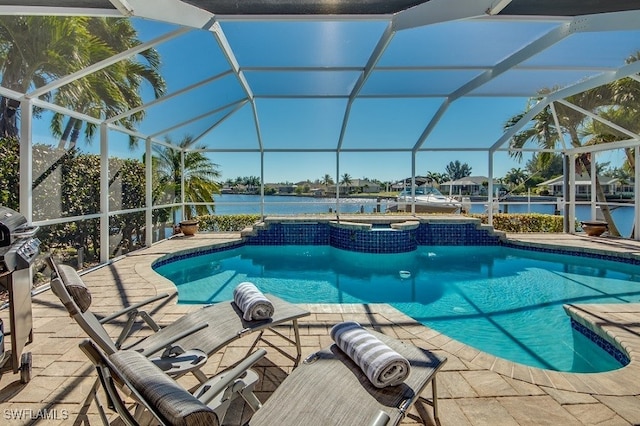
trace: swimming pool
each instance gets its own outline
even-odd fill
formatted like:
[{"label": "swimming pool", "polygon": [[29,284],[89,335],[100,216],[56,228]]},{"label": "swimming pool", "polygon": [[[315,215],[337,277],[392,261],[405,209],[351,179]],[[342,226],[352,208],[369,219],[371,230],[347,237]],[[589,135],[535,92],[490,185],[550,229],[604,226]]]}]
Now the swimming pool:
[{"label": "swimming pool", "polygon": [[251,280],[263,291],[275,294],[293,303],[388,303],[416,320],[453,338],[488,353],[527,365],[560,371],[597,372],[620,368],[621,364],[582,334],[574,329],[562,306],[566,303],[619,303],[640,302],[640,267],[617,262],[496,246],[475,247],[421,246],[414,252],[395,254],[370,254],[346,251],[328,246],[246,246],[162,264],[154,269],[177,285],[180,303],[211,303],[231,299],[233,288],[242,281]]}]

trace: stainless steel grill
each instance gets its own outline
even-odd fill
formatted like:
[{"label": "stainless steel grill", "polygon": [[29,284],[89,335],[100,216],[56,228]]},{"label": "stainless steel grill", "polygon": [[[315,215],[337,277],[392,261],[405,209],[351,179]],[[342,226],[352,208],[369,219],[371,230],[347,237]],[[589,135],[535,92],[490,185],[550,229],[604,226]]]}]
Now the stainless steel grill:
[{"label": "stainless steel grill", "polygon": [[28,269],[35,260],[39,252],[40,241],[34,236],[39,227],[28,226],[26,219],[23,215],[9,208],[0,206],[0,275],[20,269]]},{"label": "stainless steel grill", "polygon": [[[31,291],[33,279],[33,270],[32,266],[40,252],[40,241],[35,237],[38,227],[29,226],[25,217],[21,214],[6,207],[0,206],[0,284],[8,293],[9,297],[10,331],[0,321],[0,332],[2,336],[0,348],[0,373],[12,370],[14,374],[21,372],[21,383],[27,383],[31,376],[31,353],[23,353],[24,347],[33,341],[33,328],[31,298]],[[4,351],[4,336],[11,334],[11,351]]]}]

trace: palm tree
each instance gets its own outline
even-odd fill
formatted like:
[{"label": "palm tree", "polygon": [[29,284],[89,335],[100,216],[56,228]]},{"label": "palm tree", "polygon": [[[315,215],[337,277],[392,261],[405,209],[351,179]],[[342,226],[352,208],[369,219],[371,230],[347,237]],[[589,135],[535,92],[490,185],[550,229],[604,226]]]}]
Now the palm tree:
[{"label": "palm tree", "polygon": [[[21,92],[43,86],[51,80],[64,76],[139,44],[135,30],[128,19],[114,19],[75,17],[16,17],[0,16],[0,65],[2,72],[2,86]],[[157,71],[160,61],[156,50],[150,49],[141,54],[145,63],[130,58],[60,88],[55,94],[47,93],[41,97],[48,100],[54,95],[56,103],[89,115],[106,118],[142,104],[139,92],[141,81],[148,81],[157,97],[164,93],[167,85]],[[32,187],[36,188],[60,166],[75,155],[75,144],[84,122],[71,117],[62,131],[64,116],[55,112],[51,124],[52,135],[61,136],[59,147],[63,149],[70,135],[69,150],[47,169],[34,179]],[[19,105],[16,101],[2,97],[0,101],[0,134],[18,136],[16,121]],[[137,113],[117,122],[132,130],[134,123],[142,119],[143,114]],[[96,125],[87,124],[85,134],[90,141],[96,129]],[[132,144],[138,139],[129,137]]]},{"label": "palm tree", "polygon": [[511,168],[506,174],[502,182],[509,184],[511,190],[515,189],[515,188],[524,183],[527,178],[527,174],[520,168]]},{"label": "palm tree", "polygon": [[[144,61],[138,61],[132,57],[120,61],[108,67],[62,87],[56,94],[55,99],[56,103],[94,117],[109,118],[140,106],[143,104],[139,89],[145,80],[150,85],[157,99],[166,92],[166,84],[159,72],[160,60],[158,52],[154,49],[148,49],[140,54]],[[88,63],[94,63],[141,44],[136,31],[128,19],[115,19],[93,18],[87,21],[87,27],[92,37],[88,51]],[[64,115],[55,112],[51,125],[52,134],[60,137],[59,148],[64,148],[69,141],[69,149],[74,148],[82,128],[85,123],[77,118],[69,117],[63,129]],[[144,111],[139,111],[117,121],[117,123],[130,130],[135,130],[135,124],[144,119]],[[96,124],[86,122],[85,136],[90,141],[96,132]],[[130,145],[137,143],[137,138],[130,136]]]},{"label": "palm tree", "polygon": [[633,179],[633,170],[630,169],[627,164],[626,164],[621,167],[615,167],[604,172],[603,174],[606,176],[610,176],[618,179],[620,184],[624,186],[629,184]]},{"label": "palm tree", "polygon": [[[640,133],[640,82],[635,79],[630,77],[625,77],[610,84],[614,104],[599,113],[603,118],[635,133]],[[597,121],[593,121],[590,127],[589,132],[598,143],[610,142],[620,140],[627,139],[629,136]],[[635,170],[635,157],[633,148],[627,148],[625,151],[627,163],[631,170]],[[640,52],[637,52],[626,59],[626,63],[632,63],[640,60]]]},{"label": "palm tree", "polygon": [[344,173],[341,178],[340,183],[341,184],[345,186],[346,186],[346,190],[347,194],[350,192],[350,186],[352,182],[352,178],[351,177],[348,173]]},{"label": "palm tree", "polygon": [[[3,87],[23,93],[46,84],[50,81],[78,70],[87,65],[87,51],[91,45],[92,38],[87,28],[89,18],[83,17],[68,18],[47,16],[8,16],[0,16],[0,69],[3,78],[0,83]],[[0,97],[0,135],[7,137],[18,136],[17,119],[20,104],[14,99]],[[52,94],[48,93],[41,97],[46,100],[50,99]]]},{"label": "palm tree", "polygon": [[[140,44],[135,30],[128,19],[72,17],[29,16],[21,17],[3,15],[0,19],[0,70],[2,74],[2,86],[23,93],[44,85],[51,81],[74,72]],[[41,98],[48,100],[55,97],[55,103],[95,117],[108,118],[142,104],[139,89],[143,81],[149,82],[156,97],[161,96],[167,88],[158,71],[160,60],[155,49],[149,49],[139,55],[145,60],[139,61],[129,57],[105,69],[68,84],[56,91],[44,94]],[[73,148],[84,123],[74,118],[69,118],[63,127],[64,116],[56,112],[51,123],[52,134],[61,137],[60,146],[64,147],[70,136],[71,140],[69,148]],[[3,97],[0,100],[0,136],[18,136],[16,121],[19,105],[17,101]],[[143,118],[144,112],[138,112],[117,122],[130,130]],[[89,140],[96,131],[95,125],[86,125],[85,134]],[[137,139],[131,138],[132,143]]]},{"label": "palm tree", "polygon": [[[533,125],[513,136],[510,142],[510,149],[519,149],[511,152],[512,156],[521,159],[523,154],[520,150],[527,142],[532,141],[547,149],[555,149],[560,137],[557,131],[550,107],[546,106],[533,120]],[[576,110],[558,103],[555,106],[562,133],[568,135],[572,146],[577,147],[603,142],[605,141],[585,138],[591,118]],[[597,112],[611,103],[612,85],[606,85],[567,98],[568,102],[580,106],[585,110]],[[609,233],[614,236],[621,236],[614,222],[609,208],[607,204],[605,195],[596,172],[595,181],[596,200],[602,205],[602,212],[605,219],[609,224]],[[578,173],[591,174],[591,153],[582,153],[576,157],[576,168]],[[507,130],[520,120],[524,113],[511,117],[504,125],[504,129]],[[534,104],[541,99],[529,99],[529,106]],[[544,152],[540,158],[550,158],[549,154],[543,157]]]},{"label": "palm tree", "polygon": [[261,182],[260,178],[256,176],[251,176],[244,178],[244,183],[247,187],[249,192],[253,192],[260,186]]},{"label": "palm tree", "polygon": [[428,171],[426,175],[427,180],[433,183],[434,182],[438,184],[440,184],[443,182],[448,179],[448,175],[441,173],[436,172]]},{"label": "palm tree", "polygon": [[[607,120],[627,129],[636,134],[640,132],[640,82],[636,79],[629,77],[617,80],[609,85],[612,95],[612,105],[600,112],[600,115]],[[591,144],[604,143],[625,139],[629,136],[612,128],[594,120],[588,131],[592,136]],[[627,169],[633,174],[636,166],[635,161],[635,148],[625,148],[626,161],[623,167]],[[626,63],[632,63],[640,60],[640,50],[626,59]],[[634,221],[634,225],[630,235],[635,235],[635,229],[637,225]]]},{"label": "palm tree", "polygon": [[[530,176],[536,176],[542,180],[547,180],[563,174],[563,162],[561,154],[557,154],[542,152],[544,153],[534,153],[530,159],[526,162],[525,169]],[[548,154],[545,156],[542,154]]]},{"label": "palm tree", "polygon": [[457,160],[449,163],[446,167],[446,172],[449,177],[453,180],[457,180],[471,175],[471,171],[472,169],[467,163],[461,164],[459,160]]},{"label": "palm tree", "polygon": [[[184,198],[186,203],[214,203],[213,193],[220,193],[221,185],[216,181],[221,175],[218,164],[214,163],[201,152],[188,151],[184,153]],[[154,153],[153,164],[155,180],[154,198],[164,198],[164,200],[157,200],[163,203],[172,203],[180,200],[182,175],[181,170],[182,157],[179,149],[173,149],[163,145],[154,145],[153,149]],[[186,220],[192,218],[194,214],[199,216],[213,213],[214,209],[209,206],[202,205],[190,206],[185,211]],[[189,147],[193,142],[193,136],[186,135],[178,144],[179,148]],[[165,137],[166,143],[173,144],[170,137]]]},{"label": "palm tree", "polygon": [[330,174],[326,174],[321,178],[320,183],[326,186],[335,184]]}]

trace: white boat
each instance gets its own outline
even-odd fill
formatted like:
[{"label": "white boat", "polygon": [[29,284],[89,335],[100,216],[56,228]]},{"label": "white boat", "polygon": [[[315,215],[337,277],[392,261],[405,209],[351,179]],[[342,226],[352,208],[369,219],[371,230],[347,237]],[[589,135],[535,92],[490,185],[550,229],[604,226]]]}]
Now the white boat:
[{"label": "white boat", "polygon": [[[415,190],[415,213],[453,213],[457,211],[462,207],[462,203],[455,199],[444,195],[437,189],[433,187],[417,187]],[[398,203],[397,207],[398,211],[412,212],[413,197],[411,193],[411,189],[405,189],[398,197]]]}]

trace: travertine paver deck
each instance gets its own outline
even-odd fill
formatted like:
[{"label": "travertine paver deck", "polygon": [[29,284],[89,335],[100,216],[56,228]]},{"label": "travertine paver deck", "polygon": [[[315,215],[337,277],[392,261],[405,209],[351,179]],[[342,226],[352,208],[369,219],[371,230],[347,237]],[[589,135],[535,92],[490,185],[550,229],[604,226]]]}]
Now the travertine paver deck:
[{"label": "travertine paver deck", "polygon": [[[339,320],[355,320],[385,333],[446,355],[450,359],[438,376],[441,425],[572,425],[589,424],[624,425],[640,424],[640,304],[574,306],[574,313],[595,324],[619,342],[630,353],[631,365],[616,371],[599,374],[572,374],[547,371],[515,364],[478,351],[419,324],[391,307],[382,304],[340,305],[307,305],[312,314],[300,321],[304,355],[330,344],[328,329]],[[46,291],[33,297],[34,342],[26,348],[33,354],[33,379],[26,385],[19,384],[19,375],[5,374],[0,379],[0,424],[102,424],[90,394],[96,377],[90,364],[78,348],[78,343],[85,337],[78,326],[69,318],[55,296]],[[238,240],[239,233],[198,234],[191,238],[175,238],[132,254],[112,264],[95,270],[83,276],[92,291],[94,313],[107,314],[129,304],[165,291],[175,293],[174,285],[153,272],[150,266],[152,261],[168,253]],[[563,245],[591,250],[618,252],[625,257],[640,253],[640,243],[624,240],[553,234],[512,234],[510,238],[528,245],[543,244]],[[268,355],[259,365],[260,381],[259,398],[265,400],[293,368],[290,360],[267,347]],[[206,371],[211,374],[244,357],[253,341],[248,335],[211,357]],[[196,306],[177,306],[174,298],[170,303],[158,303],[152,310],[155,318],[165,325]],[[417,403],[402,424],[433,424],[430,407]],[[230,421],[238,423],[249,415],[240,412]],[[195,383],[192,377],[180,379],[186,387]],[[109,327],[113,337],[118,334],[118,325]],[[7,321],[8,311],[1,311],[0,317]],[[150,331],[142,329],[136,334],[142,336]]]}]

